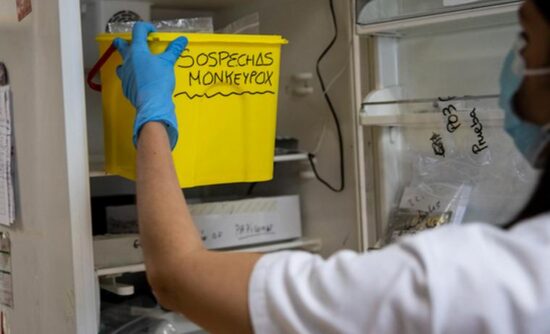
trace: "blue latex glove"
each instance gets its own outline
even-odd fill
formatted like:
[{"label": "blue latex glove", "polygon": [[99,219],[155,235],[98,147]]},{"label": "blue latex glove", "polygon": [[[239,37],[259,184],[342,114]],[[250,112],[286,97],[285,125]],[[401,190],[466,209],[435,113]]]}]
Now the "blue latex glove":
[{"label": "blue latex glove", "polygon": [[124,94],[137,110],[134,126],[133,141],[136,146],[140,130],[146,123],[154,121],[164,123],[166,127],[169,138],[171,149],[174,149],[178,139],[178,128],[172,96],[175,87],[174,64],[187,45],[186,37],[180,37],[171,42],[163,54],[153,55],[148,48],[147,39],[148,34],[155,31],[155,27],[151,23],[137,22],[134,27],[131,46],[124,40],[117,38],[112,42],[123,58],[123,64],[117,68],[117,75],[121,79]]}]

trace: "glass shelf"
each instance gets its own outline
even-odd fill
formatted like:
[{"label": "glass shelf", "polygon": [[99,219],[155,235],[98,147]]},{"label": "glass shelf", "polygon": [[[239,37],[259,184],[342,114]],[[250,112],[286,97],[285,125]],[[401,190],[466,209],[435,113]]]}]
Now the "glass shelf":
[{"label": "glass shelf", "polygon": [[444,33],[452,31],[485,28],[490,27],[517,24],[517,11],[522,1],[499,0],[477,1],[469,4],[452,6],[445,6],[441,0],[373,0],[369,1],[358,10],[357,27],[357,32],[362,35],[395,34],[411,35]]},{"label": "glass shelf", "polygon": [[[445,118],[452,114],[456,114],[459,119],[470,118],[470,114],[475,108],[478,119],[489,126],[502,126],[504,116],[498,104],[498,95],[486,95],[484,96],[469,96],[449,98],[437,98],[413,99],[386,101],[372,101],[363,103],[361,115],[361,123],[366,126],[424,126],[443,123]],[[449,108],[450,112],[444,109]]]},{"label": "glass shelf", "polygon": [[520,2],[516,0],[485,0],[471,1],[467,4],[459,4],[467,2],[463,0],[369,0],[358,1],[358,6],[362,6],[358,11],[358,23],[362,25],[366,25],[385,22],[389,22],[414,18],[419,18],[446,13],[451,13],[468,10],[492,7],[499,5],[516,4]]}]

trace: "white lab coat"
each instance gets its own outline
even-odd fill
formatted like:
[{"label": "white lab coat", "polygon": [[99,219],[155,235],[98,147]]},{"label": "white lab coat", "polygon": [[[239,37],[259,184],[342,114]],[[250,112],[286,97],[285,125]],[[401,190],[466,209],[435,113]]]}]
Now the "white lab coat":
[{"label": "white lab coat", "polygon": [[341,252],[327,260],[302,252],[286,252],[264,256],[254,268],[249,287],[249,304],[253,326],[256,333],[458,333],[522,333],[550,333],[550,213],[520,224],[510,232],[485,224],[470,224],[463,226],[449,226],[408,238],[383,250],[366,254],[358,254],[348,251]]}]

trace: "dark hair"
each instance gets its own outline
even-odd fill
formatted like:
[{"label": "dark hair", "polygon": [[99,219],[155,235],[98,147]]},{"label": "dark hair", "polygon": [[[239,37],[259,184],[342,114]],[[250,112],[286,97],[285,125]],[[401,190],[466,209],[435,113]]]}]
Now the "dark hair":
[{"label": "dark hair", "polygon": [[546,0],[534,0],[535,5],[538,7],[541,12],[546,18],[550,23],[550,1]]},{"label": "dark hair", "polygon": [[[513,227],[522,221],[550,211],[550,200],[548,197],[548,192],[550,192],[550,160],[549,160],[543,172],[536,189],[530,200],[526,206],[512,222],[504,227],[508,229]],[[533,0],[533,1],[540,11],[545,17],[550,24],[550,0]],[[546,150],[545,154],[550,154],[550,145]]]},{"label": "dark hair", "polygon": [[504,227],[508,229],[513,227],[522,221],[550,211],[550,201],[548,192],[550,191],[550,160],[543,172],[536,189],[530,200],[524,209],[520,213],[512,222]]}]

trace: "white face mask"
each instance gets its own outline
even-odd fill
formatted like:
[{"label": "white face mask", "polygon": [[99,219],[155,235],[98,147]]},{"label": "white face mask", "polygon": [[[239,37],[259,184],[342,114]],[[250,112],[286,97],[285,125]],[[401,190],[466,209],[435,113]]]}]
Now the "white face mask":
[{"label": "white face mask", "polygon": [[522,38],[518,38],[517,42],[509,53],[503,66],[500,82],[501,88],[500,106],[505,112],[505,129],[514,140],[517,148],[533,167],[544,167],[548,161],[549,157],[545,155],[547,146],[550,145],[550,124],[543,126],[530,123],[520,118],[515,105],[514,100],[526,76],[539,76],[550,75],[550,68],[532,69],[527,69],[523,58],[520,52],[525,47],[525,42]]}]

